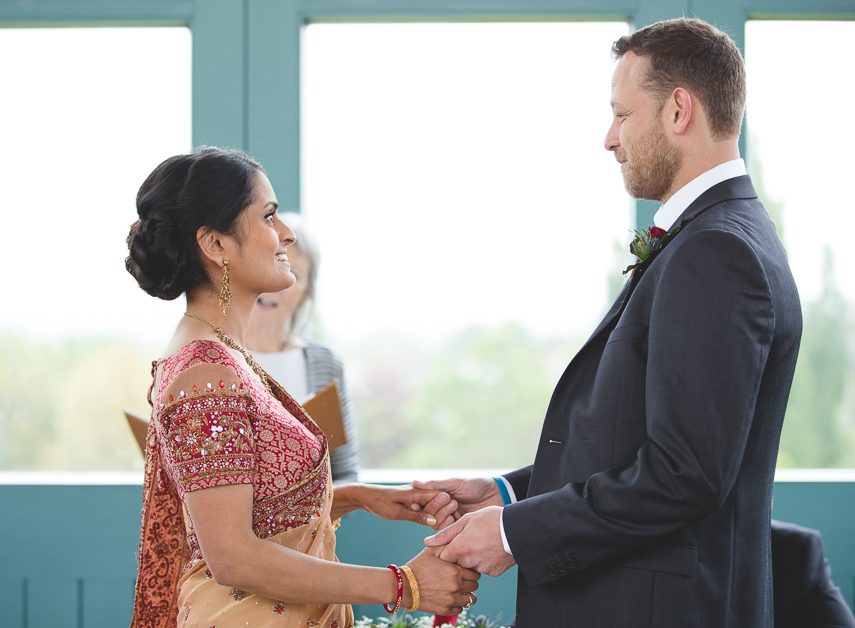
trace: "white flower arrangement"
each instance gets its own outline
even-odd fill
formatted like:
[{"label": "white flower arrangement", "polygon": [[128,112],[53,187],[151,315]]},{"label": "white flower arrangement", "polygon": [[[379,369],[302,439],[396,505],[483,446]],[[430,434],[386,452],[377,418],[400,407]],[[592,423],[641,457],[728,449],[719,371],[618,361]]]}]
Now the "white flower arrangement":
[{"label": "white flower arrangement", "polygon": [[[365,617],[355,622],[354,628],[433,628],[434,615],[427,615],[415,616],[403,611],[396,614],[376,619]],[[456,628],[507,628],[506,626],[499,625],[498,618],[491,621],[487,615],[480,615],[470,618],[464,610],[458,617]],[[439,628],[455,628],[452,624],[444,624]]]}]

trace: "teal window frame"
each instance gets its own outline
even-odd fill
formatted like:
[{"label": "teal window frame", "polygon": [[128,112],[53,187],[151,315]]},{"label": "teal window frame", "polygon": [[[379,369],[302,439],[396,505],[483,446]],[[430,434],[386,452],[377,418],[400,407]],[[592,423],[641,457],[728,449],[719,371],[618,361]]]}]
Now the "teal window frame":
[{"label": "teal window frame", "polygon": [[[301,211],[301,139],[300,116],[301,36],[304,25],[321,22],[578,21],[625,21],[637,28],[656,21],[686,15],[696,16],[725,28],[744,50],[745,22],[750,19],[818,20],[855,20],[855,0],[89,0],[85,2],[48,0],[0,0],[0,27],[141,26],[188,26],[192,33],[192,137],[194,145],[203,144],[240,147],[264,163],[283,209]],[[657,203],[637,201],[636,226],[650,226]],[[745,156],[744,133],[741,150]]]}]

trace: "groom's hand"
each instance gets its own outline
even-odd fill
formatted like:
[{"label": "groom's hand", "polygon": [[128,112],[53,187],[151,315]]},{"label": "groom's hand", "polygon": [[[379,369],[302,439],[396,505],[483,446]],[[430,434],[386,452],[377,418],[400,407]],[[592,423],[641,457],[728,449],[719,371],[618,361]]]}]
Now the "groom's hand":
[{"label": "groom's hand", "polygon": [[447,545],[440,555],[442,559],[486,574],[493,577],[497,577],[516,564],[514,558],[504,550],[501,538],[500,523],[502,508],[497,506],[489,506],[464,516],[452,525],[425,539],[425,546],[432,547]]},{"label": "groom's hand", "polygon": [[474,512],[491,505],[502,506],[503,502],[501,494],[493,478],[475,478],[466,480],[458,478],[452,478],[446,480],[427,482],[414,481],[412,485],[417,488],[443,491],[423,507],[424,511],[436,518],[437,524],[431,527],[441,530],[451,525],[463,515]]}]

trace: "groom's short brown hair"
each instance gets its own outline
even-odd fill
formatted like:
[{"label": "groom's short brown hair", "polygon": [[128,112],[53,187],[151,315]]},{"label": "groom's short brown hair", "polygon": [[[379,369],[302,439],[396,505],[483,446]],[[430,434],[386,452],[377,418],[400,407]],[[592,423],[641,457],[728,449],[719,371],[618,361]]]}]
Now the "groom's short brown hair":
[{"label": "groom's short brown hair", "polygon": [[655,23],[618,39],[613,45],[612,52],[617,60],[629,51],[648,60],[648,69],[644,86],[660,100],[662,107],[676,88],[683,87],[699,98],[707,114],[713,139],[722,140],[738,137],[743,119],[746,96],[746,75],[743,57],[735,43],[726,33],[699,19],[679,18]]}]

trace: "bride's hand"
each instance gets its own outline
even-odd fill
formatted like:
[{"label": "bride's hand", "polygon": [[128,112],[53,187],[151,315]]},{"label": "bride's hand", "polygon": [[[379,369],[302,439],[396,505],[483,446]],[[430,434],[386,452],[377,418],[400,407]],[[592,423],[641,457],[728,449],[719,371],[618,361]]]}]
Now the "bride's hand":
[{"label": "bride's hand", "polygon": [[439,524],[432,527],[436,530],[441,530],[451,525],[463,515],[471,512],[475,512],[491,505],[503,506],[504,502],[496,482],[490,478],[474,478],[468,479],[452,478],[447,480],[427,482],[414,481],[413,486],[417,488],[428,489],[440,491],[437,499],[427,504],[424,510],[434,515]]},{"label": "bride's hand", "polygon": [[[414,488],[408,485],[400,486],[385,486],[365,484],[351,484],[335,488],[336,501],[345,509],[346,503],[350,505],[348,511],[359,508],[385,519],[410,521],[431,527],[435,526],[437,522],[436,518],[430,513],[423,511],[423,507],[440,494],[441,490]],[[334,510],[338,505],[334,503]]]},{"label": "bride's hand", "polygon": [[[413,572],[419,589],[420,599],[418,610],[439,615],[450,615],[459,614],[463,608],[477,600],[473,592],[478,589],[478,579],[482,576],[478,572],[444,561],[438,557],[444,547],[427,548],[407,563]],[[403,601],[406,608],[412,607],[412,594],[405,577],[404,582],[404,596]]]}]

